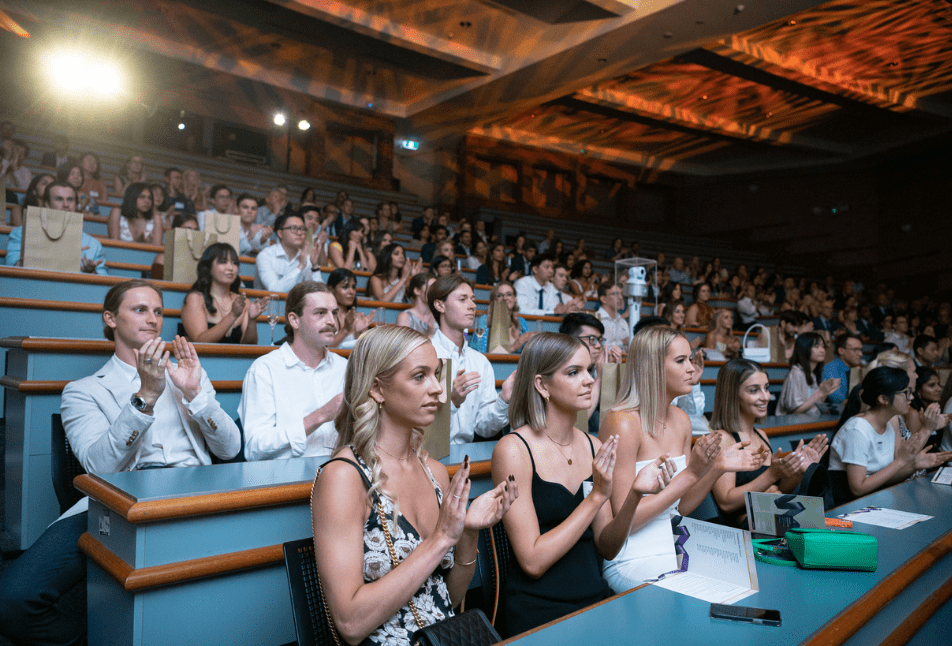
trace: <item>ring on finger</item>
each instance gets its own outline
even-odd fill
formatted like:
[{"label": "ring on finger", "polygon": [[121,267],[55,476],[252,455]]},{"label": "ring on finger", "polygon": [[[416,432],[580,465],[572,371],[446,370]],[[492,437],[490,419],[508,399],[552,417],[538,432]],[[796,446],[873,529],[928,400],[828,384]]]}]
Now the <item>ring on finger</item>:
[{"label": "ring on finger", "polygon": [[146,358],[145,361],[146,364],[150,364],[152,363],[152,359],[150,358]]}]

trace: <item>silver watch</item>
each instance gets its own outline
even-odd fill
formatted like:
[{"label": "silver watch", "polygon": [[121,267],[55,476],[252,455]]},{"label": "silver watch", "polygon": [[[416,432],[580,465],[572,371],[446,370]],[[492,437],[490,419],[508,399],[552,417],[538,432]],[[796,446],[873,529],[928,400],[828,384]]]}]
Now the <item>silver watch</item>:
[{"label": "silver watch", "polygon": [[132,394],[130,402],[135,409],[145,414],[151,415],[153,412],[154,404],[149,404],[136,393]]}]

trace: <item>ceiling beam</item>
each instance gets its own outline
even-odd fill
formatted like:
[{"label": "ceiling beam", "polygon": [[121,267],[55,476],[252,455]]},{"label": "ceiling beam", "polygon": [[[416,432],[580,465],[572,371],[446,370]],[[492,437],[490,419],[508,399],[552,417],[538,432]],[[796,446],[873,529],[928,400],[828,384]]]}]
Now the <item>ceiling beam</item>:
[{"label": "ceiling beam", "polygon": [[636,113],[646,115],[665,124],[676,124],[697,134],[707,135],[715,133],[735,139],[782,146],[789,146],[806,150],[846,156],[852,154],[852,148],[847,145],[824,140],[770,127],[734,121],[714,114],[701,114],[695,111],[661,102],[649,100],[635,94],[615,91],[610,89],[600,89],[596,87],[583,89],[575,93],[572,97],[581,101],[609,107],[624,113]]}]

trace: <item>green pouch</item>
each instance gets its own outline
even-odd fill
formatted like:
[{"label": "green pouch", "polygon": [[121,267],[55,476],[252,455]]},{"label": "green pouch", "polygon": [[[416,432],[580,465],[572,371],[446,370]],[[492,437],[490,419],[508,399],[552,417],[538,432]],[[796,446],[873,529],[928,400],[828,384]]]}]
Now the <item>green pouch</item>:
[{"label": "green pouch", "polygon": [[790,566],[799,566],[806,569],[850,570],[875,571],[878,566],[878,543],[874,536],[860,532],[825,529],[805,529],[801,528],[788,530],[783,539],[754,540],[755,558],[759,561],[771,564]]}]

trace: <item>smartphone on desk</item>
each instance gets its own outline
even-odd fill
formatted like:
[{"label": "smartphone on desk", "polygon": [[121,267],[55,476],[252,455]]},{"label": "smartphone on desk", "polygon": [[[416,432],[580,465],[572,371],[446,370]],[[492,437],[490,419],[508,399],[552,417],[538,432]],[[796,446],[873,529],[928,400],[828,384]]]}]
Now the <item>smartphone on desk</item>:
[{"label": "smartphone on desk", "polygon": [[722,619],[730,621],[736,621],[771,626],[781,626],[781,620],[780,612],[777,610],[772,610],[741,606],[734,606],[712,603],[710,610],[710,617],[717,619]]}]

